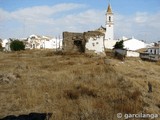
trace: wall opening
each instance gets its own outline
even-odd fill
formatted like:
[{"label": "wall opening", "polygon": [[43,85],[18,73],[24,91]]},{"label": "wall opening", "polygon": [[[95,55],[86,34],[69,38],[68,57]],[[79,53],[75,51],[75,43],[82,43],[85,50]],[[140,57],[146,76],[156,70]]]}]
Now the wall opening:
[{"label": "wall opening", "polygon": [[109,22],[111,22],[111,16],[109,16]]},{"label": "wall opening", "polygon": [[81,40],[74,40],[74,45],[75,45],[78,52],[84,52],[84,49],[83,44]]}]

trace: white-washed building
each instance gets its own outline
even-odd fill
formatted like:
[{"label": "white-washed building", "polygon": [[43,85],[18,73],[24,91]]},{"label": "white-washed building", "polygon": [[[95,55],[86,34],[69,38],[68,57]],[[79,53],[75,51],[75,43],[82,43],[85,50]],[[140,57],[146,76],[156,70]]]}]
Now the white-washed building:
[{"label": "white-washed building", "polygon": [[6,44],[9,40],[8,39],[4,39],[3,41],[2,39],[2,47],[5,48]]},{"label": "white-washed building", "polygon": [[60,37],[58,38],[55,37],[55,38],[44,36],[33,35],[29,36],[27,41],[26,42],[26,48],[29,49],[61,49],[62,47],[62,39]]},{"label": "white-washed building", "polygon": [[146,60],[156,61],[160,60],[160,40],[157,44],[156,43],[154,47],[150,47],[146,49],[148,50],[144,51],[146,52],[140,53],[140,58]]},{"label": "white-washed building", "polygon": [[160,55],[160,40],[157,45],[156,43],[154,47],[151,47],[147,49],[147,53],[154,55]]},{"label": "white-washed building", "polygon": [[126,39],[122,40],[124,41],[124,47],[125,49],[134,51],[139,49],[146,48],[146,43],[140,40],[136,39],[133,37],[131,38]]},{"label": "white-washed building", "polygon": [[107,9],[106,16],[106,26],[105,35],[105,39],[104,44],[106,49],[113,49],[114,47],[114,46],[118,40],[114,40],[114,13],[112,12],[111,5],[109,4]]},{"label": "white-washed building", "polygon": [[3,51],[11,51],[10,45],[12,41],[11,39],[4,39],[2,43]]},{"label": "white-washed building", "polygon": [[101,53],[105,54],[104,43],[104,36],[96,36],[94,37],[90,37],[87,41],[85,47],[86,51],[94,51],[94,53],[99,54],[103,54]]}]

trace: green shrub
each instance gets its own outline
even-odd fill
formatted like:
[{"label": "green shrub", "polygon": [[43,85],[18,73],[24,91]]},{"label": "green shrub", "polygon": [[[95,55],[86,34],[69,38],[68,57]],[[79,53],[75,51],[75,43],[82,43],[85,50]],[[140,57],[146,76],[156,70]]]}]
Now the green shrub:
[{"label": "green shrub", "polygon": [[26,49],[25,48],[25,46],[23,42],[18,40],[15,40],[11,42],[10,47],[12,51],[18,51]]},{"label": "green shrub", "polygon": [[2,43],[0,43],[0,51],[2,51],[3,50]]},{"label": "green shrub", "polygon": [[123,40],[120,41],[115,43],[117,44],[114,45],[114,49],[123,49],[124,48],[123,41]]}]

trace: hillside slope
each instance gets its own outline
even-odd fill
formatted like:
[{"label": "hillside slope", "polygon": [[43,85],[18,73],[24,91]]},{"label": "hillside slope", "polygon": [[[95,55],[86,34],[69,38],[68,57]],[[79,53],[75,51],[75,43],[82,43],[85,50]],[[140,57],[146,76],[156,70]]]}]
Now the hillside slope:
[{"label": "hillside slope", "polygon": [[[139,113],[145,113],[160,114],[160,64],[156,63],[141,61],[143,60],[132,58],[127,58],[124,62],[111,58],[102,58],[85,55],[77,55],[73,54],[67,55],[58,55],[54,54],[50,51],[38,51],[24,51],[12,53],[0,53],[0,118],[10,115],[15,115],[28,114],[32,112],[48,112],[53,113],[51,120],[117,120],[117,113],[123,113],[121,114],[132,113],[136,114]],[[152,86],[153,92],[148,93],[148,82],[150,82]]]}]

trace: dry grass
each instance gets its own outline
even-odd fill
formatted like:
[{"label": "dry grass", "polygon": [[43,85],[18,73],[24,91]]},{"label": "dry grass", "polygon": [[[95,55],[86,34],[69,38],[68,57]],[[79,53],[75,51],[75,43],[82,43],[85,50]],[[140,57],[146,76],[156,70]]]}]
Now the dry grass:
[{"label": "dry grass", "polygon": [[[107,58],[102,58],[81,54],[68,54],[54,53],[49,50],[43,50],[37,51],[31,50],[29,51],[23,51],[12,53],[0,53],[0,118],[12,114],[14,115],[27,114],[31,112],[49,112],[53,113],[52,120],[116,120],[116,114],[120,112],[125,113],[160,113],[160,100],[159,96],[160,92],[160,66],[156,63],[144,62],[139,59],[135,59],[129,58],[123,62],[110,58],[110,64],[106,64],[105,59]],[[153,92],[148,94],[148,81],[150,81],[153,87]],[[4,82],[5,77],[9,74],[13,76],[7,78],[8,82]]]}]

